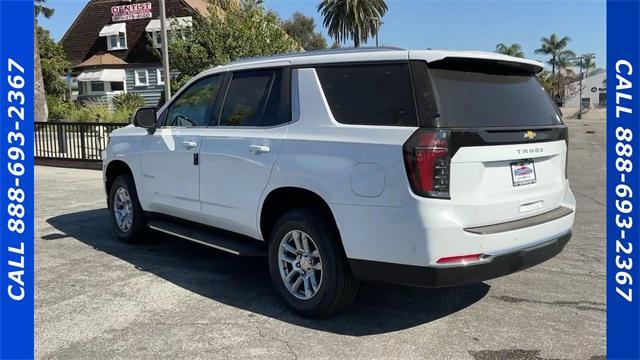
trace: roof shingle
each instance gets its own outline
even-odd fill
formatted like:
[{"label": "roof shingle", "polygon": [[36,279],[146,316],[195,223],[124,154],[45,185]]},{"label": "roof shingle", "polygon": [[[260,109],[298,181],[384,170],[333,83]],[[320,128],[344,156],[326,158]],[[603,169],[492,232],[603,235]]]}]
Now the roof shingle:
[{"label": "roof shingle", "polygon": [[[128,49],[122,50],[108,51],[109,57],[99,57],[107,51],[107,38],[99,36],[99,32],[104,26],[112,23],[111,7],[131,3],[118,0],[90,0],[62,38],[61,43],[65,51],[67,58],[73,67],[86,66],[87,60],[91,65],[95,62],[106,61],[110,66],[118,63],[114,58],[121,60],[123,64],[142,64],[157,63],[161,61],[152,50],[152,46],[145,29],[150,20],[159,18],[159,0],[134,0],[134,2],[141,3],[151,2],[152,6],[152,19],[127,20],[127,41]],[[207,13],[209,4],[204,0],[165,0],[167,18],[194,16]],[[91,60],[94,55],[98,55],[98,58]]]}]

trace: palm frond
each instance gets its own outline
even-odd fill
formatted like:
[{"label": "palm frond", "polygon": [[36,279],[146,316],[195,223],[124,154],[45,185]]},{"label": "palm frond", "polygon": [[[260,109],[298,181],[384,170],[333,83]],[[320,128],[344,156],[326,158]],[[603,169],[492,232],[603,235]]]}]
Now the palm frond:
[{"label": "palm frond", "polygon": [[362,43],[366,43],[370,36],[374,36],[379,30],[382,18],[386,13],[388,9],[384,0],[322,0],[317,7],[317,9],[323,17],[323,24],[327,29],[330,36],[337,42],[344,42],[349,39],[353,40],[356,47]]}]

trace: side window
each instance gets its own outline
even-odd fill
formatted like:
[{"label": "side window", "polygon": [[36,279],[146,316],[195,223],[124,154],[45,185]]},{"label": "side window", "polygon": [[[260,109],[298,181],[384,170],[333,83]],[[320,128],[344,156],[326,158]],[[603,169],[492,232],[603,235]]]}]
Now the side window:
[{"label": "side window", "polygon": [[220,126],[272,126],[290,121],[290,99],[289,83],[284,78],[283,70],[266,70],[250,71],[234,73],[228,89],[220,122]]},{"label": "side window", "polygon": [[315,68],[333,115],[337,122],[347,124],[368,125],[403,126],[418,126],[415,103],[409,68],[407,62],[402,64],[381,64],[329,66]]},{"label": "side window", "polygon": [[208,126],[212,111],[220,86],[222,79],[219,75],[202,79],[194,83],[179,96],[169,107],[165,121],[165,126],[189,127],[200,126]]}]

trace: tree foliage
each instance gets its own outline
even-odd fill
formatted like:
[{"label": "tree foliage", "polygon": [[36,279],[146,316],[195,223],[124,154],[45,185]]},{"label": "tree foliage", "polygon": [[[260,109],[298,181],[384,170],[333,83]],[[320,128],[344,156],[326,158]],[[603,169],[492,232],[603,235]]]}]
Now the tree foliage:
[{"label": "tree foliage", "polygon": [[[34,31],[34,40],[33,44],[34,48],[34,117],[36,121],[46,121],[48,117],[47,103],[46,98],[39,51],[38,44],[38,36],[37,31]],[[46,0],[34,0],[34,29],[36,29],[38,16],[41,14],[46,18],[50,18],[53,14],[54,10],[45,6]]]},{"label": "tree foliage", "polygon": [[36,18],[41,14],[47,19],[52,17],[54,13],[55,10],[44,5],[45,4],[47,0],[34,0],[34,14]]},{"label": "tree foliage", "polygon": [[69,62],[66,59],[62,46],[51,38],[49,31],[39,26],[36,28],[39,52],[45,93],[49,96],[61,97],[66,93],[67,86],[63,78],[66,74],[70,66]]},{"label": "tree foliage", "polygon": [[517,43],[514,43],[510,45],[507,45],[503,43],[501,43],[496,45],[496,52],[501,54],[522,58],[524,58],[524,53],[523,53],[521,45]]},{"label": "tree foliage", "polygon": [[344,42],[348,39],[353,39],[355,47],[359,47],[362,43],[366,43],[369,37],[373,37],[377,34],[383,18],[388,9],[384,0],[322,0],[317,9],[324,18],[323,24],[328,30],[329,35],[334,38],[337,42]]},{"label": "tree foliage", "polygon": [[567,68],[572,62],[568,59],[575,57],[575,53],[573,51],[566,49],[571,40],[568,36],[561,37],[554,33],[547,37],[541,38],[541,47],[535,50],[535,54],[541,54],[551,56],[547,63],[552,66],[552,75],[556,75],[556,72]]},{"label": "tree foliage", "polygon": [[263,56],[300,50],[300,45],[285,33],[281,26],[281,21],[275,13],[266,10],[259,1],[244,1],[238,9],[232,7],[222,14],[212,8],[208,16],[194,18],[193,25],[183,38],[177,37],[170,40],[168,46],[172,70],[180,72],[176,79],[172,81],[172,88],[177,89],[189,79],[204,70],[242,58],[257,56]]},{"label": "tree foliage", "polygon": [[550,94],[552,94],[553,86],[553,82],[551,74],[548,71],[544,70],[537,74],[537,76],[541,84],[546,91]]},{"label": "tree foliage", "polygon": [[573,76],[571,69],[574,63],[575,53],[567,48],[572,39],[566,36],[562,37],[558,36],[555,32],[548,37],[541,38],[541,47],[535,50],[535,54],[541,54],[551,56],[547,62],[552,68],[550,78],[553,85],[552,95],[559,96],[563,87],[570,82]]},{"label": "tree foliage", "polygon": [[595,55],[596,54],[592,53],[581,54],[582,60],[582,64],[580,64],[580,60],[575,61],[575,66],[582,66],[586,76],[588,76],[591,70],[594,70],[596,67],[595,59]]},{"label": "tree foliage", "polygon": [[113,97],[112,102],[116,110],[126,110],[132,112],[139,108],[144,106],[144,99],[141,95],[134,93],[122,93]]},{"label": "tree foliage", "polygon": [[304,49],[308,51],[322,49],[326,49],[328,45],[321,33],[315,31],[315,22],[312,17],[308,17],[299,12],[295,12],[291,19],[285,21],[282,26],[285,32],[301,45]]}]

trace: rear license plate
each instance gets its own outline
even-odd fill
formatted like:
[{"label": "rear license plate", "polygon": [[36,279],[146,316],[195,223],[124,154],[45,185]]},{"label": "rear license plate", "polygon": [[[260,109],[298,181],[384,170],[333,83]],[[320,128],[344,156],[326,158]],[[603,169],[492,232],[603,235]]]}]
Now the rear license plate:
[{"label": "rear license plate", "polygon": [[536,176],[534,162],[533,160],[522,160],[510,163],[513,186],[519,186],[531,184],[536,183]]}]

